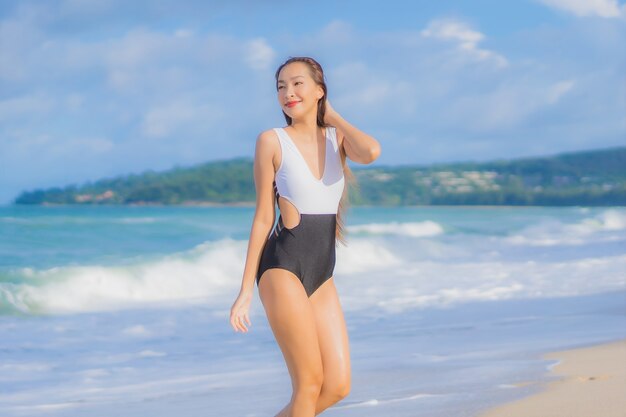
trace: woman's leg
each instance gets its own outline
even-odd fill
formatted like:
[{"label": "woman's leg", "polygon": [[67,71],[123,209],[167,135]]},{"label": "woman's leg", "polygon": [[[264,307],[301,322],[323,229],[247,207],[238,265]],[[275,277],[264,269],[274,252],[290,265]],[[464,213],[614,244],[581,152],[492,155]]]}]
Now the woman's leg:
[{"label": "woman's leg", "polygon": [[290,403],[277,415],[281,417],[314,417],[317,399],[320,393],[323,380],[323,373],[322,360],[317,337],[314,313],[303,285],[294,274],[283,269],[273,268],[265,271],[259,282],[259,295],[267,315],[269,323],[286,362],[291,377],[293,392]]},{"label": "woman's leg", "polygon": [[314,292],[309,299],[313,308],[316,321],[316,326],[323,366],[323,372],[324,378],[321,392],[316,405],[316,415],[347,396],[351,388],[351,372],[348,336],[344,317],[333,278],[331,277]]}]

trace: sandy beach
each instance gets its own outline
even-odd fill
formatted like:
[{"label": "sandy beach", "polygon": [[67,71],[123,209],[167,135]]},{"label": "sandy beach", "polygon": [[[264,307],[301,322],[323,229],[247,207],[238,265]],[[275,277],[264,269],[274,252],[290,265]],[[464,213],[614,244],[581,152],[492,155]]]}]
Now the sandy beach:
[{"label": "sandy beach", "polygon": [[560,379],[548,383],[545,390],[537,394],[494,408],[479,416],[482,417],[626,417],[626,339],[618,341],[584,348],[548,353],[542,357],[561,361],[551,368],[551,374]]}]

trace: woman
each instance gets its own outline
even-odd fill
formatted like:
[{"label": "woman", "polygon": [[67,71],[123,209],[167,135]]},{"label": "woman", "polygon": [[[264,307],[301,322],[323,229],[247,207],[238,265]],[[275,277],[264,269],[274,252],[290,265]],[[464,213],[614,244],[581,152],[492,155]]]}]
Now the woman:
[{"label": "woman", "polygon": [[[256,192],[256,206],[240,293],[231,308],[230,323],[236,331],[247,332],[246,324],[251,325],[248,314],[255,280],[271,328],[285,359],[292,381],[293,392],[290,401],[275,417],[307,417],[317,415],[346,396],[350,389],[350,361],[347,331],[333,278],[336,239],[345,244],[342,214],[347,196],[345,177],[354,180],[345,160],[346,156],[357,163],[370,164],[380,155],[380,145],[376,140],[345,121],[331,106],[326,97],[327,90],[321,66],[310,57],[292,57],[280,66],[275,74],[278,99],[288,126],[264,131],[256,139],[254,177]],[[281,212],[274,228],[276,202]]]}]

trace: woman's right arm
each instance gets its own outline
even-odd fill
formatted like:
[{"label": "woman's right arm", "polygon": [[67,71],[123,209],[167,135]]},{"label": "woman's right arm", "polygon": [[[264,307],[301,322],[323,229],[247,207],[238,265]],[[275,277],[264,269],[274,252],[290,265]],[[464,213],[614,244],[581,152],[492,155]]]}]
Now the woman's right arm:
[{"label": "woman's right arm", "polygon": [[263,132],[257,137],[253,169],[256,194],[256,208],[250,234],[245,266],[243,274],[241,288],[241,292],[252,292],[260,259],[261,252],[275,221],[275,198],[273,184],[275,174],[273,160],[275,153],[276,139],[272,131],[268,130]]},{"label": "woman's right arm", "polygon": [[242,281],[239,295],[231,308],[230,317],[231,326],[237,331],[247,332],[246,324],[252,325],[248,315],[258,267],[262,251],[275,220],[275,198],[273,189],[274,173],[273,159],[276,151],[277,142],[273,131],[269,130],[263,132],[257,137],[253,169],[256,194],[256,208],[251,229]]}]

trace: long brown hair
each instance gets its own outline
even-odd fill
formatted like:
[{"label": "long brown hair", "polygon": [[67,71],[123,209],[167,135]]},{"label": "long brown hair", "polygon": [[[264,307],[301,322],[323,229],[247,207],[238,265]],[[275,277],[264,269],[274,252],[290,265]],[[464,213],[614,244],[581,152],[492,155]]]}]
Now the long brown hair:
[{"label": "long brown hair", "polygon": [[[317,85],[321,86],[324,92],[324,96],[319,99],[317,106],[317,126],[326,128],[330,126],[324,122],[326,107],[327,88],[322,67],[317,61],[309,57],[291,57],[282,63],[278,68],[275,74],[276,84],[276,88],[278,91],[278,80],[279,74],[283,67],[294,62],[301,62],[306,64],[312,78]],[[358,188],[358,184],[354,175],[346,162],[346,157],[344,147],[340,146],[340,153],[345,180],[344,187],[337,214],[337,223],[335,235],[338,241],[347,246],[347,239],[346,241],[347,230],[345,226],[345,215],[349,205],[349,185]],[[292,118],[282,111],[288,126],[292,124]]]}]

